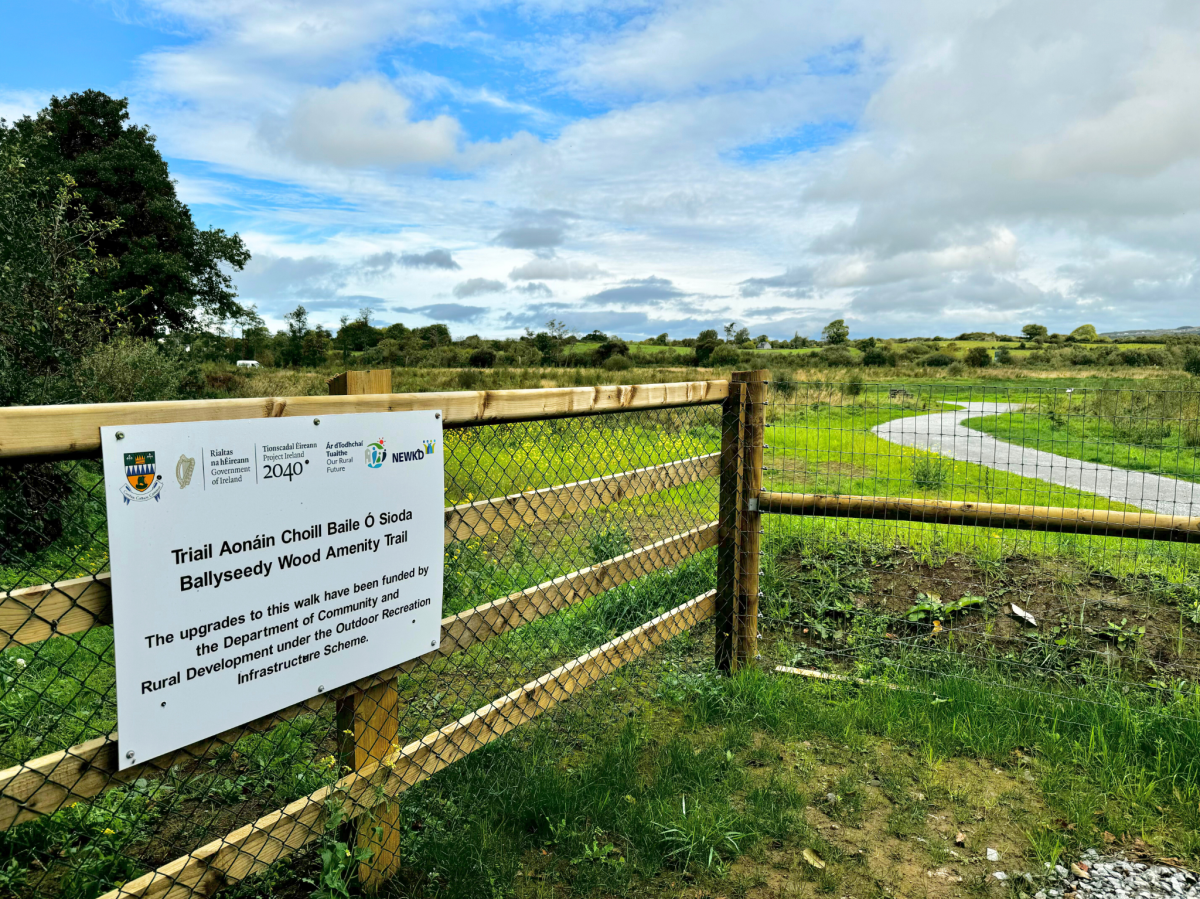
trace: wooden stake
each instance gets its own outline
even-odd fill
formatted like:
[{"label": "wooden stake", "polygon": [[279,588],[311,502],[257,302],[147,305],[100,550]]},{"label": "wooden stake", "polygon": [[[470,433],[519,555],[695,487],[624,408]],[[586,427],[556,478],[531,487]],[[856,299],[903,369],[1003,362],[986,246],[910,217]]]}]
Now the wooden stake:
[{"label": "wooden stake", "polygon": [[742,507],[742,453],[744,422],[744,384],[731,381],[728,395],[722,408],[722,441],[720,464],[717,585],[715,603],[715,662],[718,670],[730,674],[734,669],[738,572],[740,548],[739,512]]},{"label": "wooden stake", "polygon": [[766,369],[746,372],[735,372],[732,377],[745,384],[742,459],[742,487],[739,507],[738,528],[740,535],[736,620],[735,669],[753,664],[757,657],[759,573],[760,561],[760,513],[750,509],[750,498],[758,496],[762,488],[763,454],[765,426],[765,406],[769,373]]},{"label": "wooden stake", "polygon": [[[355,693],[338,700],[336,715],[340,769],[344,772],[360,771],[370,764],[378,763],[394,750],[398,732],[399,698],[394,678],[359,693]],[[365,890],[375,892],[394,873],[399,863],[400,833],[398,825],[399,807],[393,803],[384,802],[375,807],[366,819],[347,822],[343,836],[345,843],[369,850],[371,857],[358,865],[358,879]],[[366,371],[347,371],[327,381],[330,395],[353,395],[391,392],[391,369]]]}]

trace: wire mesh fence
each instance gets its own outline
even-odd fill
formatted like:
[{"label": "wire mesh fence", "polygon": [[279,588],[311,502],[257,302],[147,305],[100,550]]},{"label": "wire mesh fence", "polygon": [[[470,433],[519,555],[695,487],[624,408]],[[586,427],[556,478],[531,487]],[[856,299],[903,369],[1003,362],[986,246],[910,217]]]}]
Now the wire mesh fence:
[{"label": "wire mesh fence", "polygon": [[[442,645],[421,658],[118,774],[115,694],[103,480],[97,459],[7,464],[3,469],[3,541],[0,545],[0,759],[0,888],[17,896],[201,895],[278,878],[305,894],[318,886],[332,896],[348,884],[392,877],[397,884],[446,884],[471,873],[466,859],[449,864],[431,848],[434,815],[419,782],[465,758],[431,787],[468,804],[472,795],[494,795],[541,760],[607,738],[640,693],[635,660],[712,615],[722,418],[719,405],[689,406],[447,429],[444,612]],[[622,674],[589,691],[583,689],[620,668]],[[503,738],[512,729],[541,715],[541,722]]]},{"label": "wire mesh fence", "polygon": [[1200,670],[1200,529],[1200,393],[1189,390],[1023,388],[795,383],[784,377],[773,382],[765,410],[767,423],[762,495],[763,523],[760,661],[792,675],[916,692],[932,703],[956,703],[959,709],[1087,719],[1090,706],[1133,707],[1170,717],[1194,718]]}]

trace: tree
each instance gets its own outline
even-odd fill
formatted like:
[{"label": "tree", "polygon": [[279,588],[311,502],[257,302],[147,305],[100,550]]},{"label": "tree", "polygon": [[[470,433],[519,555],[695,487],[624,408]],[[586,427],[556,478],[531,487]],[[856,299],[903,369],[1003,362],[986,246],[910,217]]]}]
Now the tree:
[{"label": "tree", "polygon": [[1071,332],[1069,336],[1078,342],[1093,342],[1097,340],[1098,335],[1095,326],[1091,324],[1085,324],[1078,327]]},{"label": "tree", "polygon": [[822,331],[822,337],[829,345],[841,345],[846,343],[849,337],[850,332],[843,319],[839,319],[829,323]]},{"label": "tree", "polygon": [[664,332],[659,335],[655,337],[653,341],[655,345],[667,347],[669,338],[667,332]]},{"label": "tree", "polygon": [[733,342],[737,325],[736,321],[732,321],[725,325],[723,328],[726,342]]},{"label": "tree", "polygon": [[967,365],[976,368],[984,368],[989,366],[993,360],[988,348],[978,346],[970,349],[965,355],[964,360]]},{"label": "tree", "polygon": [[708,365],[715,350],[720,344],[716,330],[708,329],[700,332],[695,344],[696,365],[702,367]]},{"label": "tree", "polygon": [[69,175],[50,176],[29,166],[24,151],[29,150],[0,128],[0,405],[78,401],[68,376],[80,359],[111,334],[119,322],[93,300],[92,279],[103,276],[113,263],[98,254],[97,244],[120,225],[119,219],[103,222],[93,219]]},{"label": "tree", "polygon": [[1022,333],[1027,340],[1044,340],[1048,335],[1048,328],[1043,325],[1032,323],[1022,326]]},{"label": "tree", "polygon": [[608,335],[597,329],[579,339],[580,342],[597,343],[602,343],[608,340]]},{"label": "tree", "polygon": [[299,305],[284,317],[287,329],[285,346],[282,360],[285,365],[298,366],[318,366],[325,363],[331,334],[319,325],[313,327],[309,324],[307,311],[303,305]]},{"label": "tree", "polygon": [[113,264],[89,278],[86,290],[89,301],[121,316],[125,331],[141,336],[159,336],[167,330],[197,329],[205,316],[223,320],[241,312],[229,270],[242,270],[251,256],[239,236],[214,228],[202,230],[195,225],[188,207],[178,199],[170,173],[147,127],[128,124],[127,101],[91,90],[52,100],[35,118],[26,117],[0,132],[0,142],[17,142],[30,149],[29,165],[49,178],[71,177],[92,221],[120,221],[121,225],[96,236],[96,256],[112,258]]}]

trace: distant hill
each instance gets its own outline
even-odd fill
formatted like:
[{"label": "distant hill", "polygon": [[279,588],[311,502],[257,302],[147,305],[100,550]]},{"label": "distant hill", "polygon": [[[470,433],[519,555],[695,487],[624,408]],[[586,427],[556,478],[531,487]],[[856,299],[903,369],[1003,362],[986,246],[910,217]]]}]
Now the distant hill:
[{"label": "distant hill", "polygon": [[1200,326],[1182,326],[1170,329],[1146,329],[1106,332],[1101,335],[1115,340],[1143,337],[1161,337],[1195,335],[1200,335]]}]

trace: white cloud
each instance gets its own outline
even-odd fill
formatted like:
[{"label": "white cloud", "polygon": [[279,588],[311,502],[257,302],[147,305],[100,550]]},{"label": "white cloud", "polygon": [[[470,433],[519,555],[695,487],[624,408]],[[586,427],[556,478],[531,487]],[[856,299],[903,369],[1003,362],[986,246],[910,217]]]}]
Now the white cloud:
[{"label": "white cloud", "polygon": [[595,263],[585,263],[558,257],[541,258],[536,257],[515,268],[508,274],[511,280],[587,280],[602,277],[608,274]]},{"label": "white cloud", "polygon": [[282,121],[272,117],[264,122],[263,133],[270,142],[304,161],[348,167],[389,167],[443,163],[454,157],[462,129],[454,118],[443,114],[423,122],[410,119],[411,102],[379,77],[360,81],[343,83],[333,88],[313,88],[303,95]]}]

